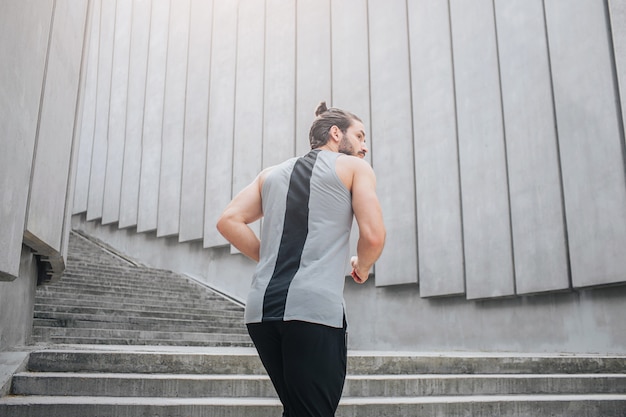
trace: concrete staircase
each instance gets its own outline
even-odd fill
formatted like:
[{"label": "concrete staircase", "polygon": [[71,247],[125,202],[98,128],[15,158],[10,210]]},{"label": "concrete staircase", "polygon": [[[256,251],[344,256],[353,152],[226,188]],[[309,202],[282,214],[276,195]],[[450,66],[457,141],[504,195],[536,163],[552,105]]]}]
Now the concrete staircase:
[{"label": "concrete staircase", "polygon": [[[31,352],[27,371],[14,375],[11,395],[0,399],[0,415],[17,417],[48,416],[78,417],[149,416],[167,416],[264,417],[281,415],[281,407],[253,348],[215,348],[86,346],[55,348]],[[337,417],[464,416],[503,416],[622,417],[626,415],[626,377],[623,357],[581,356],[436,355],[351,352],[348,363],[349,373]]]},{"label": "concrete staircase", "polygon": [[[280,416],[282,408],[244,329],[241,306],[182,276],[141,266],[110,249],[73,232],[67,272],[60,283],[39,288],[35,316],[35,344],[24,366],[12,374],[10,394],[0,398],[0,417],[88,417],[173,416],[257,417]],[[348,361],[348,375],[337,417],[467,416],[529,417],[626,417],[626,357],[605,355],[442,354],[350,351]]]},{"label": "concrete staircase", "polygon": [[47,343],[145,345],[219,346],[252,346],[243,322],[243,307],[214,292],[189,278],[172,272],[141,266],[93,240],[72,231],[66,270],[60,281],[37,288],[32,341],[36,344]]}]

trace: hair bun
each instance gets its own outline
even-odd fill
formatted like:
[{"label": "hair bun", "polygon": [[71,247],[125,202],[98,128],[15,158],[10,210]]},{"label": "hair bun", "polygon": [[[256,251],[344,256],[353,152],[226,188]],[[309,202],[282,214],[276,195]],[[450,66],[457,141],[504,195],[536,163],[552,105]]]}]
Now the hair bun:
[{"label": "hair bun", "polygon": [[325,101],[322,101],[317,107],[315,111],[315,116],[319,116],[329,110],[328,109]]}]

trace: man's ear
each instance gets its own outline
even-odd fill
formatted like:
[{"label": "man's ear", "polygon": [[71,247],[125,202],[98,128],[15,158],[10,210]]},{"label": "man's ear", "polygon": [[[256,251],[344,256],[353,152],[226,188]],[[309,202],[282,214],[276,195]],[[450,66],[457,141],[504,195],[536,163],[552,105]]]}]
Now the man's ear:
[{"label": "man's ear", "polygon": [[329,131],[329,137],[338,143],[341,139],[341,130],[336,125],[332,125]]}]

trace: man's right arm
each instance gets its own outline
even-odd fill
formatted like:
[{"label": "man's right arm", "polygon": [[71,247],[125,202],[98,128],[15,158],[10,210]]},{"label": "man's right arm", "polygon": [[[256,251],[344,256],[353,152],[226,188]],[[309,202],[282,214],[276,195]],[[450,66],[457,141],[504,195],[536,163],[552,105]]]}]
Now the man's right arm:
[{"label": "man's right arm", "polygon": [[229,203],[220,217],[216,225],[219,232],[234,246],[242,253],[255,261],[259,261],[260,251],[260,241],[253,231],[248,225],[262,217],[263,213],[262,209],[261,190],[264,174],[269,171],[267,169],[259,174],[253,182],[246,187]]},{"label": "man's right arm", "polygon": [[380,257],[384,246],[386,233],[383,220],[382,211],[376,192],[376,180],[374,172],[370,165],[361,160],[355,160],[354,168],[355,168],[352,184],[352,204],[359,231],[359,236],[357,244],[357,256],[352,258],[351,263],[357,276],[354,280],[360,283],[365,282],[375,261]]}]

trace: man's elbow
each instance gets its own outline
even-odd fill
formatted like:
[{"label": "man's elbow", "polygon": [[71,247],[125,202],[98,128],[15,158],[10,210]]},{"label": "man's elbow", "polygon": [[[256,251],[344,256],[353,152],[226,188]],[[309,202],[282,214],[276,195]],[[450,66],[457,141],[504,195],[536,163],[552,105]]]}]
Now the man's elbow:
[{"label": "man's elbow", "polygon": [[386,232],[384,228],[378,228],[376,229],[367,231],[361,234],[361,237],[369,247],[374,248],[380,250],[384,247],[386,236]]},{"label": "man's elbow", "polygon": [[224,213],[223,213],[218,220],[216,224],[216,228],[221,235],[225,236],[225,233],[227,233],[227,230],[229,221],[228,216]]}]

